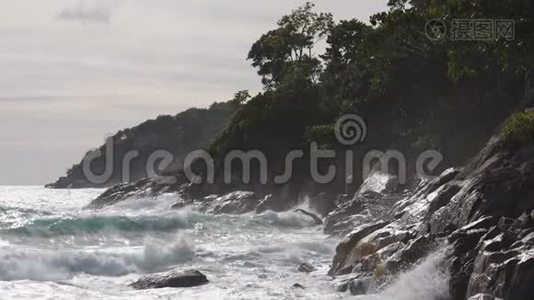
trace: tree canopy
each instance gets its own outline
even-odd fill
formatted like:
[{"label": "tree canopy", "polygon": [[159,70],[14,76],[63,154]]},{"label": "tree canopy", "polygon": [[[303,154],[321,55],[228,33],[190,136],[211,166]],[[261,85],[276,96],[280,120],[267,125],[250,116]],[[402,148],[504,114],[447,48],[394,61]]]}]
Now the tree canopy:
[{"label": "tree canopy", "polygon": [[320,72],[321,64],[314,50],[318,42],[327,34],[334,24],[332,15],[325,13],[317,13],[313,11],[314,4],[308,2],[303,6],[296,9],[292,13],[281,18],[277,23],[278,28],[272,30],[260,37],[260,39],[253,44],[248,55],[248,59],[252,61],[252,65],[258,69],[258,73],[262,78],[262,82],[268,90],[278,87],[283,83],[289,83],[307,81],[315,82]]},{"label": "tree canopy", "polygon": [[[527,96],[525,92],[534,62],[534,2],[527,0],[486,1],[480,0],[390,0],[388,10],[372,16],[368,23],[353,19],[334,22],[332,14],[316,12],[313,3],[307,3],[281,18],[273,29],[260,37],[251,47],[248,58],[260,76],[266,90],[243,104],[227,128],[212,145],[211,151],[222,156],[228,150],[244,148],[265,150],[267,155],[276,156],[296,147],[301,147],[312,139],[325,143],[331,143],[333,125],[339,116],[349,113],[356,113],[368,119],[369,133],[365,146],[371,149],[389,148],[403,150],[407,153],[431,149],[441,150],[450,163],[461,162],[474,154],[498,125]],[[429,38],[425,31],[429,21],[438,20],[450,27],[456,19],[479,20],[513,20],[514,38],[496,38],[489,40],[454,40],[449,36],[437,41]]]}]

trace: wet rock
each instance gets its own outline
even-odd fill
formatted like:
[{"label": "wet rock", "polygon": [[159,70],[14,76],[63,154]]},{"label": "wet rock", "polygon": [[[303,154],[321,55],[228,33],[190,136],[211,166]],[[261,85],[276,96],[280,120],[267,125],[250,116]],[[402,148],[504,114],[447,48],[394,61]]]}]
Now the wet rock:
[{"label": "wet rock", "polygon": [[184,271],[172,271],[164,273],[154,274],[145,276],[141,278],[137,281],[128,285],[136,289],[148,289],[159,288],[172,287],[176,288],[181,287],[192,287],[201,285],[205,284],[209,282],[204,274],[199,271],[195,270],[188,270]]},{"label": "wet rock", "polygon": [[[365,183],[352,199],[339,204],[337,208],[326,217],[325,232],[343,233],[346,227],[354,229],[336,248],[336,254],[329,274],[337,276],[351,276],[361,274],[340,285],[340,290],[348,290],[351,283],[355,293],[365,291],[364,277],[370,277],[373,284],[373,273],[392,275],[412,265],[437,247],[450,247],[446,260],[450,272],[449,286],[451,299],[532,299],[534,292],[534,203],[534,140],[520,144],[510,143],[496,135],[462,171],[450,169],[432,181],[421,181],[418,186],[406,192],[380,184]],[[376,226],[381,222],[387,222],[381,226]]]},{"label": "wet rock", "polygon": [[360,195],[369,194],[376,194],[380,195],[396,193],[400,186],[398,177],[389,174],[376,171],[370,175],[363,183],[359,189],[360,190],[356,193]]},{"label": "wet rock", "polygon": [[155,197],[167,193],[177,193],[188,185],[188,181],[183,174],[179,173],[174,175],[162,176],[151,178],[145,178],[133,183],[126,183],[115,185],[107,190],[94,200],[85,208],[89,209],[99,209],[119,203],[130,198]]},{"label": "wet rock", "polygon": [[478,294],[476,295],[471,297],[467,300],[502,300],[502,298],[497,298],[493,296],[486,294]]},{"label": "wet rock", "polygon": [[303,263],[298,267],[297,271],[300,272],[306,273],[310,273],[317,270],[314,266],[308,263]]},{"label": "wet rock", "polygon": [[334,283],[337,287],[337,291],[344,293],[348,291],[352,295],[362,295],[366,294],[369,290],[372,281],[371,277],[364,274],[354,274],[356,275],[344,278]]},{"label": "wet rock", "polygon": [[427,215],[426,219],[430,219],[430,218],[434,212],[448,204],[452,198],[461,190],[461,186],[454,184],[446,184],[439,189],[435,198],[431,200],[428,208]]},{"label": "wet rock", "polygon": [[399,182],[397,177],[379,172],[374,172],[367,178],[353,197],[337,203],[337,208],[328,214],[325,220],[324,233],[331,234],[344,235],[349,233],[355,227],[361,224],[376,222],[376,220],[392,220],[395,214],[390,214],[390,210],[395,203],[403,197],[398,194],[399,188]]},{"label": "wet rock", "polygon": [[248,191],[235,191],[219,197],[205,198],[202,202],[202,210],[208,213],[221,214],[241,214],[249,212],[254,210],[258,203],[259,197],[256,193]]},{"label": "wet rock", "polygon": [[322,225],[323,223],[323,221],[318,216],[314,214],[309,212],[302,209],[296,209],[295,212],[298,212],[308,216],[312,218],[314,221],[316,225]]},{"label": "wet rock", "polygon": [[284,186],[281,190],[274,193],[265,195],[262,199],[259,200],[257,205],[254,210],[256,214],[262,213],[268,210],[271,210],[276,212],[280,212],[289,210],[294,207],[297,203],[298,198],[293,195],[292,191],[290,186]]},{"label": "wet rock", "polygon": [[365,278],[363,279],[359,279],[352,281],[348,284],[348,288],[351,294],[354,295],[362,295],[367,294],[370,284],[370,280],[369,278]]},{"label": "wet rock", "polygon": [[381,222],[367,225],[363,225],[357,228],[336,247],[336,253],[333,262],[332,266],[328,273],[330,275],[336,275],[341,270],[345,268],[349,265],[346,261],[349,255],[353,250],[357,243],[364,238],[375,231],[386,226],[389,222]]},{"label": "wet rock", "polygon": [[305,289],[305,287],[298,283],[294,283],[296,284],[293,284],[291,288],[294,289]]}]

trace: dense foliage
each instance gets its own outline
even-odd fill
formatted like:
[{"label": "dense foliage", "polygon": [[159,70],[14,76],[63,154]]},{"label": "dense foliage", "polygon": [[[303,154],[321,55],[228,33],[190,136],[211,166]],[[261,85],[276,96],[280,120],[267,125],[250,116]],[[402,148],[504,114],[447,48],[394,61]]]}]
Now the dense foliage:
[{"label": "dense foliage", "polygon": [[530,111],[531,112],[522,112],[514,114],[508,121],[504,127],[503,132],[504,137],[508,140],[516,143],[523,144],[530,142],[534,140],[534,112]]},{"label": "dense foliage", "polygon": [[[434,149],[442,151],[449,165],[462,163],[479,149],[500,122],[527,97],[529,71],[533,68],[534,2],[527,0],[492,1],[476,0],[390,0],[388,11],[371,16],[369,24],[356,20],[345,20],[335,23],[329,13],[316,13],[311,2],[281,18],[276,27],[253,44],[248,57],[262,78],[265,89],[241,107],[229,126],[210,147],[211,152],[220,157],[232,149],[258,149],[266,151],[268,156],[279,158],[290,149],[304,147],[311,139],[327,145],[335,144],[330,134],[337,117],[347,113],[357,113],[368,121],[369,137],[362,149],[398,149],[414,155],[423,150]],[[448,27],[454,19],[513,19],[515,23],[514,39],[505,39],[457,41],[447,38],[437,41],[430,39],[425,33],[426,23],[431,20],[442,20]],[[315,53],[321,41],[327,45],[323,54]]]}]

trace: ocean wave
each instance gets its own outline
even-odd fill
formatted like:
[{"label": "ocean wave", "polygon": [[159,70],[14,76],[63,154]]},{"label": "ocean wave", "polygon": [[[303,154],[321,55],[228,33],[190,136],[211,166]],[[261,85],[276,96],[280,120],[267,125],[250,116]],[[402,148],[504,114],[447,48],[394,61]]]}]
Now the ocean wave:
[{"label": "ocean wave", "polygon": [[150,239],[146,241],[143,247],[133,248],[128,251],[124,249],[118,250],[109,249],[105,250],[66,250],[58,251],[42,249],[22,248],[18,246],[5,246],[0,249],[0,279],[5,281],[18,280],[54,281],[67,279],[76,274],[81,273],[98,276],[120,276],[132,273],[154,272],[164,270],[171,266],[191,261],[195,256],[194,246],[187,236],[179,235],[174,241],[161,241]]},{"label": "ocean wave", "polygon": [[197,214],[187,211],[171,212],[165,215],[139,215],[135,216],[115,215],[87,215],[63,216],[39,218],[29,221],[22,225],[16,227],[1,229],[0,234],[15,235],[21,235],[35,237],[48,237],[83,234],[94,234],[108,231],[115,232],[170,232],[178,229],[191,228],[196,222],[200,221]]}]

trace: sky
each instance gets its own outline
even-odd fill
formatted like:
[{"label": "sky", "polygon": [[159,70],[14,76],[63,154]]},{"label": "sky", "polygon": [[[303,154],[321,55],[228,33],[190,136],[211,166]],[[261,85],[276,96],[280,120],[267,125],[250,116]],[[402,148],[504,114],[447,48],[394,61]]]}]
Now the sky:
[{"label": "sky", "polygon": [[[0,0],[0,185],[41,185],[55,181],[73,164],[79,162],[87,151],[101,145],[106,137],[123,128],[131,127],[162,114],[175,114],[191,107],[208,107],[212,102],[230,100],[236,91],[247,89],[254,92],[261,90],[260,80],[246,58],[250,46],[262,34],[275,27],[278,19],[306,1],[278,0],[261,1],[249,0],[191,0]],[[331,12],[337,20],[357,18],[367,22],[370,15],[385,10],[387,0],[316,0],[317,11]]]}]

